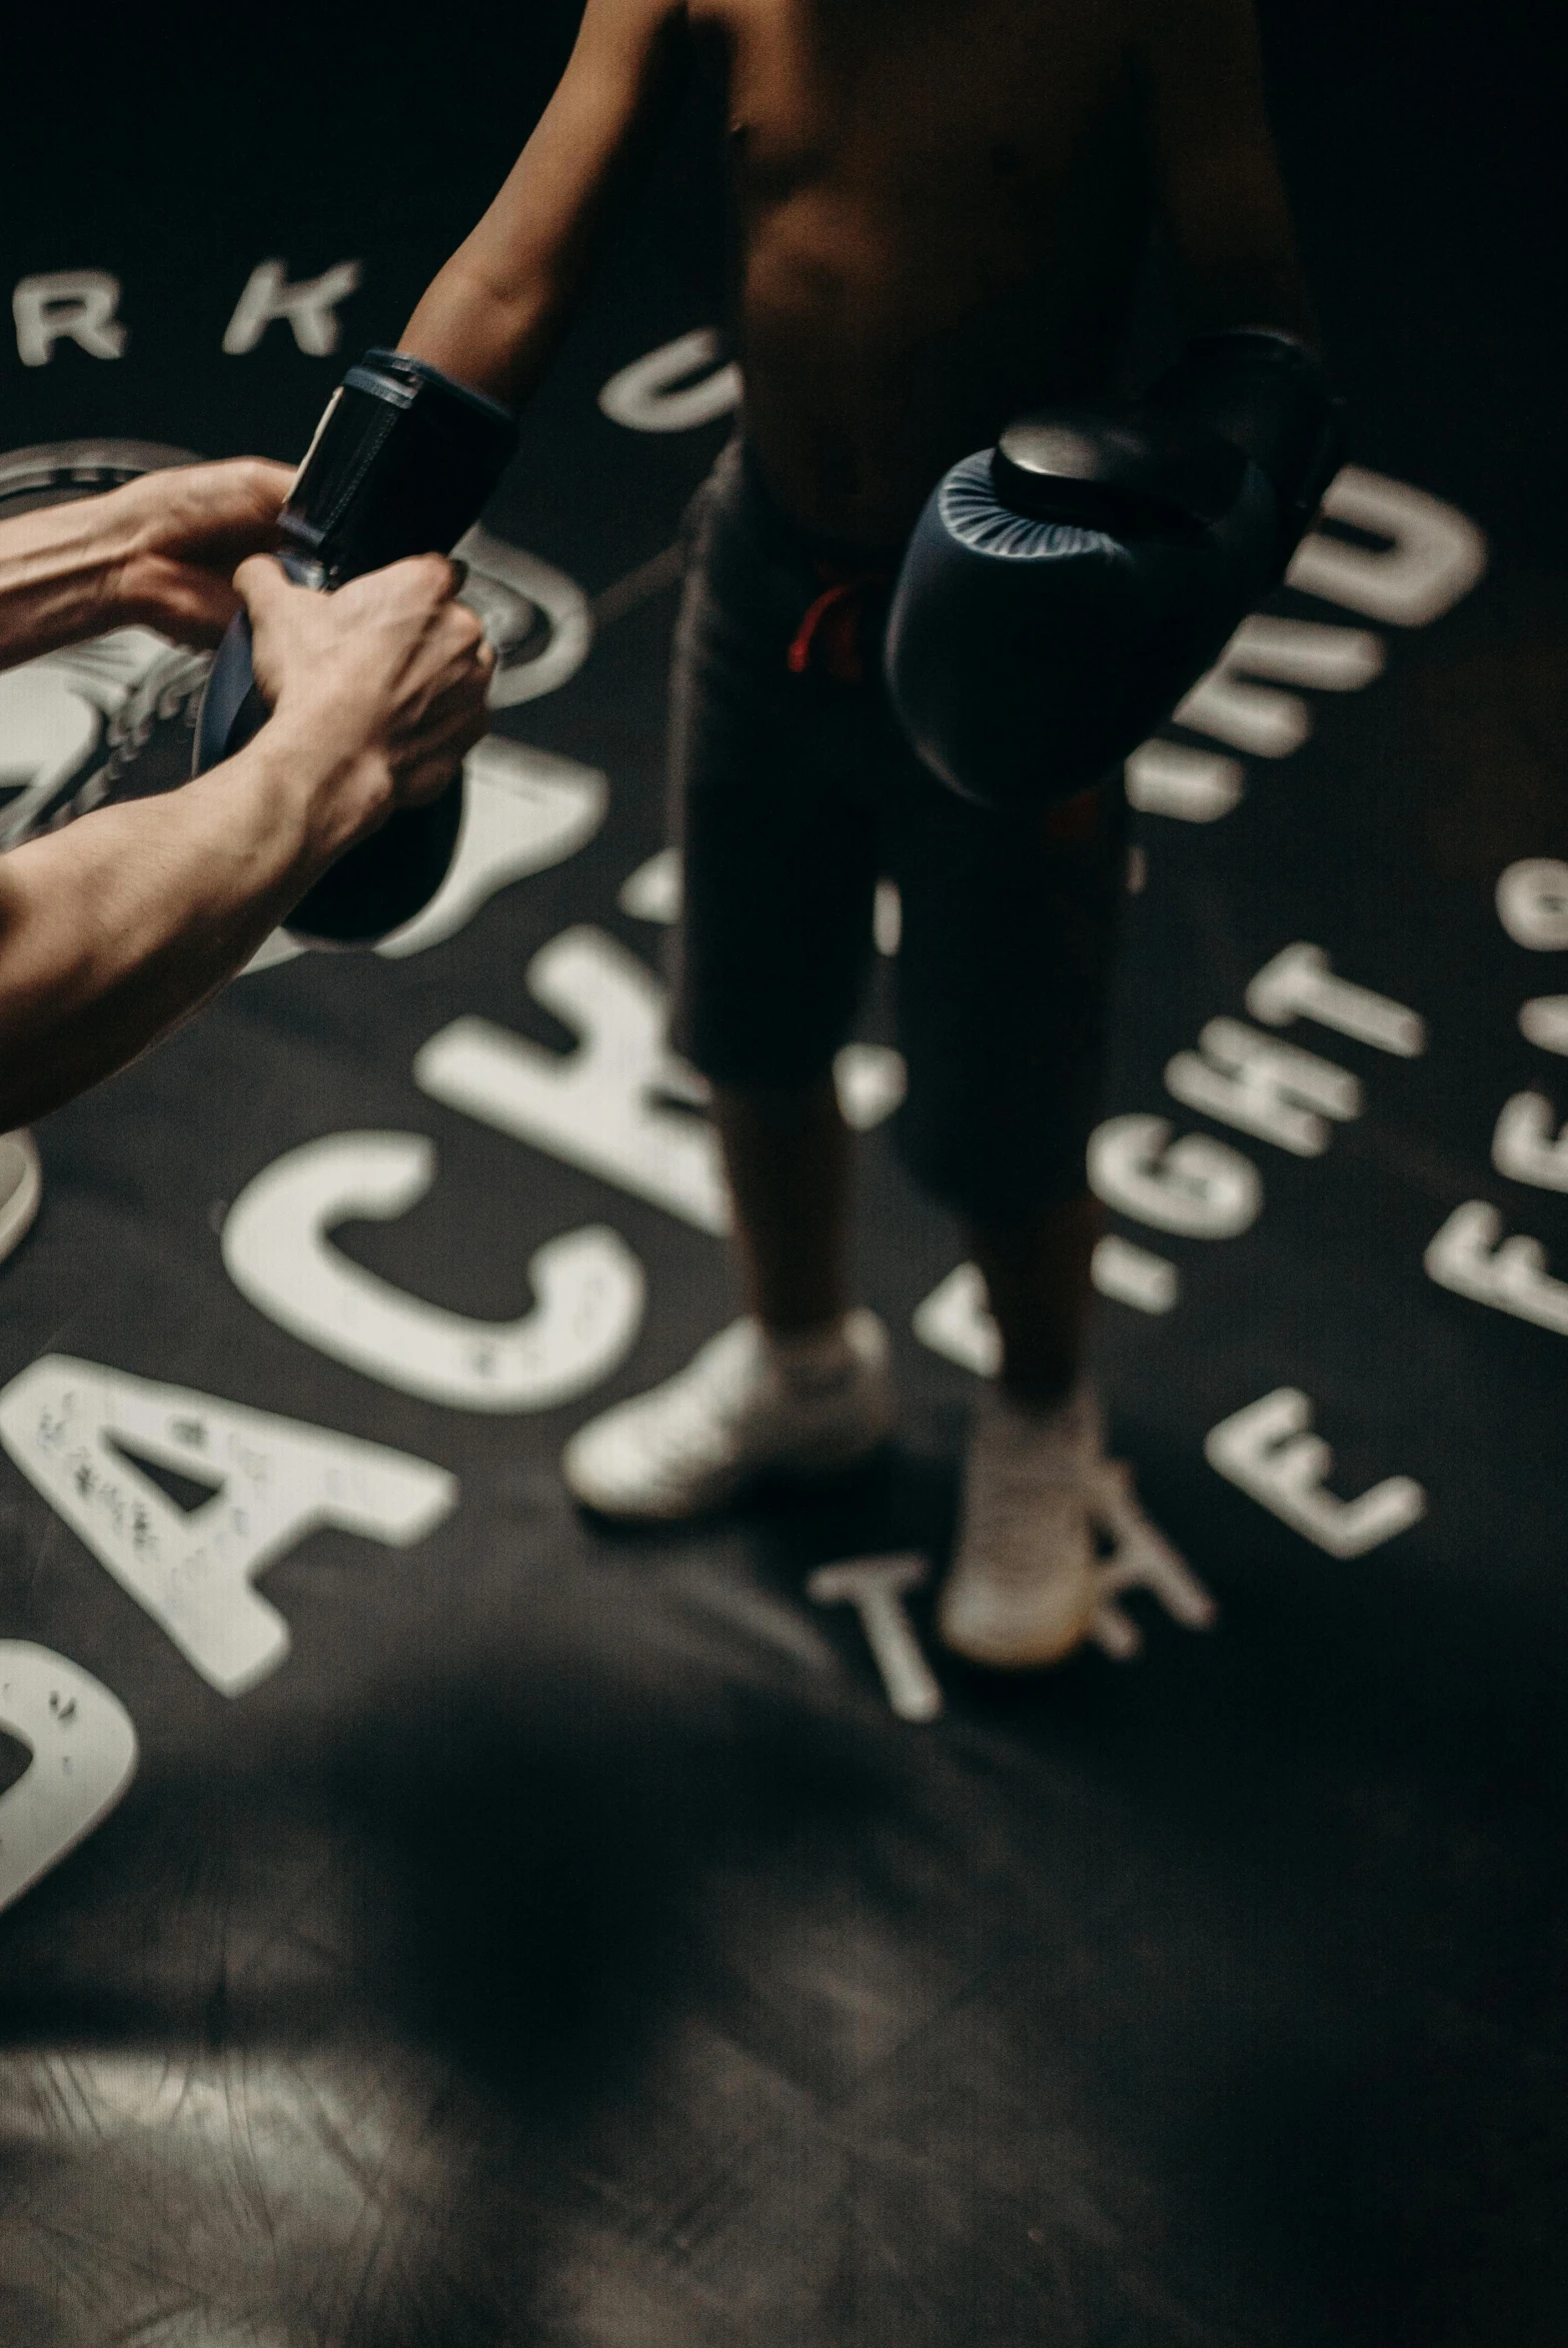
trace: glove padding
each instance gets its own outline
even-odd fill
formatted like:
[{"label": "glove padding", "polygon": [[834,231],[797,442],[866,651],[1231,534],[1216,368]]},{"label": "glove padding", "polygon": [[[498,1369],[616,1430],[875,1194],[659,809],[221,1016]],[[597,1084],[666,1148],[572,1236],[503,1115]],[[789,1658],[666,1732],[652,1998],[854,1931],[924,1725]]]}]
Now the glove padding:
[{"label": "glove padding", "polygon": [[995,449],[963,460],[937,485],[914,530],[895,589],[885,648],[890,698],[919,757],[955,793],[984,804],[1028,811],[1076,795],[1100,782],[1164,720],[1217,657],[1242,619],[1279,581],[1341,460],[1340,420],[1315,360],[1287,337],[1253,329],[1202,338],[1138,405],[1118,415],[1087,407],[1035,411],[1010,425]]},{"label": "glove padding", "polygon": [[[414,554],[448,551],[477,519],[516,446],[517,425],[509,410],[403,353],[371,350],[333,394],[280,519],[283,568],[297,583],[324,590]],[[376,834],[347,851],[295,908],[286,928],[306,944],[371,945],[416,916],[435,895],[449,870],[463,815],[461,775],[436,802],[396,812]],[[271,714],[253,678],[250,625],[243,612],[232,623],[216,656],[198,719],[192,773],[201,774],[245,747]]]}]

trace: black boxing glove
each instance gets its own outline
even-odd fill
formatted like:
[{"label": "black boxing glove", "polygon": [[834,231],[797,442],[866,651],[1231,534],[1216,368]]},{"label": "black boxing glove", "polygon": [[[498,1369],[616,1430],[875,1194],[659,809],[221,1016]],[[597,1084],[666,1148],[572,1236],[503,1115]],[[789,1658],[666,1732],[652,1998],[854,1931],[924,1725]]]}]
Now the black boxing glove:
[{"label": "black boxing glove", "polygon": [[[282,566],[297,583],[325,591],[410,555],[449,551],[477,519],[517,446],[517,423],[509,411],[416,358],[374,349],[349,371],[329,403],[280,518]],[[295,909],[286,927],[303,942],[339,945],[373,944],[423,911],[447,875],[462,819],[462,776],[435,803],[396,812],[376,834],[347,851]],[[199,775],[242,749],[271,714],[254,681],[249,623],[242,612],[231,625],[216,656],[198,719],[192,772]]]},{"label": "black boxing glove", "polygon": [[1278,582],[1343,458],[1341,419],[1316,360],[1286,335],[1245,328],[1199,338],[1139,403],[1118,413],[1088,406],[1034,410],[1009,425],[995,448],[952,467],[927,502],[904,557],[889,618],[885,659],[890,698],[919,757],[957,794],[987,804],[1025,810],[1073,796],[1101,781],[1165,719],[1217,657],[1242,619]]}]

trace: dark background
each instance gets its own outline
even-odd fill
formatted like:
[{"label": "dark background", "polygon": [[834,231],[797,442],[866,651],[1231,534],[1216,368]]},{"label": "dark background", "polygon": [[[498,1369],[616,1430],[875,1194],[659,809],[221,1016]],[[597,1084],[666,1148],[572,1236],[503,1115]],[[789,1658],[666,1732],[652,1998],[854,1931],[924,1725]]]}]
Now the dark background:
[{"label": "dark background", "polygon": [[[591,1410],[668,1372],[733,1309],[721,1249],[665,1214],[434,1105],[410,1081],[414,1050],[463,1012],[568,1046],[521,984],[528,956],[581,920],[652,958],[655,935],[615,909],[620,883],[661,844],[662,679],[672,595],[608,627],[578,677],[497,727],[608,772],[611,817],[575,860],[501,894],[451,942],[403,962],[312,958],[246,980],[185,1036],[40,1132],[47,1193],[38,1228],[0,1275],[0,1375],[59,1350],[399,1446],[461,1475],[461,1510],[409,1558],[317,1534],[268,1577],[295,1635],[287,1667],[237,1703],[208,1689],[10,1465],[0,1466],[0,1630],[73,1656],[132,1710],[144,1757],[125,1804],[0,1923],[0,2337],[21,2347],[769,2342],[1533,2348],[1560,2337],[1564,2294],[1563,1339],[1435,1287],[1421,1252],[1454,1204],[1490,1198],[1568,1274],[1565,1202],[1492,1172],[1496,1111],[1555,1067],[1518,1034],[1518,1003],[1565,987],[1560,960],[1510,944],[1492,906],[1504,865],[1563,852],[1562,116],[1542,11],[1302,5],[1265,10],[1278,135],[1359,462],[1456,503],[1492,543],[1485,582],[1431,630],[1388,634],[1388,674],[1363,694],[1312,698],[1314,738],[1213,827],[1141,819],[1148,884],[1132,906],[1110,1108],[1168,1114],[1162,1069],[1293,938],[1426,1018],[1428,1054],[1404,1064],[1311,1030],[1288,1033],[1363,1076],[1368,1112],[1308,1162],[1227,1133],[1264,1174],[1265,1213],[1236,1241],[1126,1234],[1180,1263],[1182,1301],[1162,1320],[1105,1304],[1099,1346],[1118,1450],[1224,1610],[1204,1641],[1145,1611],[1146,1658],[998,1688],[947,1666],[945,1722],[916,1732],[889,1719],[853,1625],[803,1605],[810,1564],[905,1545],[945,1557],[969,1378],[909,1336],[909,1314],[962,1251],[874,1134],[866,1144],[863,1281],[898,1342],[906,1424],[891,1466],[846,1496],[653,1541],[591,1532],[556,1484],[559,1442]],[[225,359],[219,338],[251,268],[276,253],[296,280],[361,256],[344,351],[395,336],[421,288],[493,192],[561,68],[573,9],[484,6],[443,13],[277,10],[249,22],[178,9],[119,24],[38,15],[12,29],[0,245],[6,277],[92,265],[122,279],[127,357],[24,369],[0,339],[0,447],[112,434],[219,452],[300,450],[336,374],[276,324],[253,355]],[[420,1207],[341,1242],[409,1290],[489,1318],[526,1309],[525,1259],[553,1231],[607,1218],[649,1268],[645,1333],[611,1383],[571,1410],[489,1419],[396,1395],[284,1335],[228,1283],[213,1222],[260,1168],[314,1135],[373,1126],[436,1136],[441,1180]],[[598,594],[666,546],[724,432],[628,434],[594,405],[612,371],[721,310],[725,226],[702,104],[692,106],[537,406],[492,522]],[[1428,1491],[1425,1522],[1349,1564],[1303,1542],[1203,1464],[1208,1427],[1280,1384],[1309,1392],[1343,1494],[1404,1472]]]}]

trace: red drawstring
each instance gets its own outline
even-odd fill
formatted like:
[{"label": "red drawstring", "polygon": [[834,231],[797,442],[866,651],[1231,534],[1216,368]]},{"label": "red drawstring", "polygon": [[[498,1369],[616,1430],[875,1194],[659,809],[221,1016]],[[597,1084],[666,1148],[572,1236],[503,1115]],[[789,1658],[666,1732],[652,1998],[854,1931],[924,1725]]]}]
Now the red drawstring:
[{"label": "red drawstring", "polygon": [[1098,788],[1091,788],[1073,797],[1053,804],[1045,812],[1041,826],[1044,837],[1053,842],[1070,845],[1082,845],[1096,837],[1100,820]]},{"label": "red drawstring", "polygon": [[[864,682],[864,662],[859,639],[866,594],[889,585],[893,575],[889,570],[844,568],[824,557],[814,561],[815,574],[827,583],[806,609],[785,656],[788,673],[799,678],[808,673],[820,647],[822,668],[834,682],[851,686]],[[1043,836],[1053,844],[1077,846],[1095,838],[1100,822],[1099,792],[1092,788],[1047,808],[1039,819]]]},{"label": "red drawstring", "polygon": [[864,681],[864,663],[858,638],[866,592],[888,585],[890,573],[879,570],[839,571],[825,560],[816,563],[817,574],[829,582],[808,607],[786,654],[786,665],[791,675],[804,676],[820,641],[825,671],[835,682],[857,686]]}]

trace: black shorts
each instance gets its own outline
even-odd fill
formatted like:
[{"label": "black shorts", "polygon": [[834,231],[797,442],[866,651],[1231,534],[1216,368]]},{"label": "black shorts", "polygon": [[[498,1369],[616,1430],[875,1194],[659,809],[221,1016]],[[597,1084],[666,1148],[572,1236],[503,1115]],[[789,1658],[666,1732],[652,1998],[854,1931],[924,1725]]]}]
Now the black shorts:
[{"label": "black shorts", "polygon": [[870,955],[874,886],[885,875],[898,886],[902,921],[896,970],[897,1040],[908,1070],[896,1139],[913,1175],[940,1199],[978,1219],[1010,1219],[1082,1191],[1086,1138],[1097,1111],[1108,988],[1124,868],[1124,807],[1118,783],[1038,818],[987,811],[954,797],[915,758],[891,710],[880,671],[889,582],[847,569],[795,531],[774,507],[741,440],[728,447],[698,502],[694,550],[675,644],[671,742],[675,832],[684,853],[684,911],[677,943],[676,1044],[708,1079],[735,1087],[789,1088],[819,1081],[848,1035]]}]

